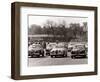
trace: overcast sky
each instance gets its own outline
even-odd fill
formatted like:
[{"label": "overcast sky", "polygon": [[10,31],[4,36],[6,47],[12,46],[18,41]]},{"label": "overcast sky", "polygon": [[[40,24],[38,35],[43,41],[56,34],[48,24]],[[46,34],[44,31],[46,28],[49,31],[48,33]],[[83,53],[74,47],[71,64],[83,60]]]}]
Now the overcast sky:
[{"label": "overcast sky", "polygon": [[83,22],[87,22],[87,18],[81,17],[68,17],[54,16],[41,16],[31,15],[27,17],[29,17],[29,19],[28,23],[29,27],[33,24],[40,25],[41,26],[45,25],[43,24],[46,23],[47,20],[50,20],[55,22],[59,24],[60,22],[64,20],[68,26],[70,23],[80,23],[81,26]]}]

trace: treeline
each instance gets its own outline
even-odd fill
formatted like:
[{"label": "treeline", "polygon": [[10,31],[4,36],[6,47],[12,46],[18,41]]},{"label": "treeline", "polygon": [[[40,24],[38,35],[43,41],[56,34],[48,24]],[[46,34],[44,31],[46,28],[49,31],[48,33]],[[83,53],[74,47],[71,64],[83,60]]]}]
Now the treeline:
[{"label": "treeline", "polygon": [[62,39],[68,42],[74,39],[81,39],[85,41],[87,41],[87,22],[83,22],[83,24],[81,27],[80,23],[70,23],[68,26],[65,21],[60,22],[59,24],[53,21],[48,20],[48,22],[47,20],[43,26],[36,25],[34,24],[30,26],[32,27],[29,27],[28,33],[29,35],[40,34],[53,35],[55,40],[57,35],[61,36]]}]

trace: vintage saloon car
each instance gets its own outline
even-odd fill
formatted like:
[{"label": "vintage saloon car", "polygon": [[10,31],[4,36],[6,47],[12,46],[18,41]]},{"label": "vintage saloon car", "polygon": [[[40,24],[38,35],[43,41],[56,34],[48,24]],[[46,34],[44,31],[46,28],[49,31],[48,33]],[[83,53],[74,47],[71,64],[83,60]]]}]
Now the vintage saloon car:
[{"label": "vintage saloon car", "polygon": [[33,44],[29,46],[28,51],[28,56],[31,57],[43,57],[44,55],[44,51],[43,47],[39,44]]},{"label": "vintage saloon car", "polygon": [[50,51],[50,55],[52,58],[55,57],[60,56],[67,57],[67,48],[64,46],[66,45],[58,44]]},{"label": "vintage saloon car", "polygon": [[86,58],[87,57],[85,45],[83,44],[76,44],[73,48],[71,52],[71,58],[84,58],[82,57]]}]

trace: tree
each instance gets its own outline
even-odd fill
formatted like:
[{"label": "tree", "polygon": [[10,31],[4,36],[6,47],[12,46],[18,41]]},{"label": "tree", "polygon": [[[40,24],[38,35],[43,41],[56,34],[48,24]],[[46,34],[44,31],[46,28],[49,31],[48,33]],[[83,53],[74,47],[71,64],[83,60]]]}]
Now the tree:
[{"label": "tree", "polygon": [[31,25],[29,29],[27,30],[29,30],[28,33],[30,35],[38,34],[42,34],[42,30],[41,26],[33,24],[34,25]]},{"label": "tree", "polygon": [[83,22],[83,31],[87,31],[88,27],[87,29],[88,25],[87,27],[87,22]]},{"label": "tree", "polygon": [[74,38],[77,38],[77,35],[81,34],[80,33],[80,24],[78,23],[71,23],[70,26],[71,30],[72,28]]},{"label": "tree", "polygon": [[87,40],[88,36],[88,30],[87,32],[88,28],[87,22],[83,22],[83,37],[86,42],[88,39]]}]

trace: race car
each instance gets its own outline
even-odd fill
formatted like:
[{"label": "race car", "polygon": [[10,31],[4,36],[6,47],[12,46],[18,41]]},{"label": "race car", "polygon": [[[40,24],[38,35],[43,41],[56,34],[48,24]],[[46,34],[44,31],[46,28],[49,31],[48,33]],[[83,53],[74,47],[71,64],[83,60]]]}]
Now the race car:
[{"label": "race car", "polygon": [[63,44],[58,44],[50,51],[50,55],[53,59],[53,57],[59,57],[57,56],[61,57],[62,56],[63,57],[67,57],[67,49],[64,44],[62,45]]},{"label": "race car", "polygon": [[83,44],[76,44],[73,48],[71,52],[71,56],[72,60],[74,58],[86,58],[87,57],[85,45]]},{"label": "race car", "polygon": [[29,46],[28,51],[28,56],[31,57],[43,57],[44,55],[44,51],[43,47],[39,44],[33,44]]}]

